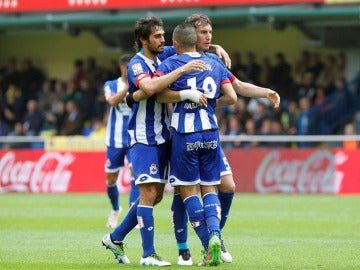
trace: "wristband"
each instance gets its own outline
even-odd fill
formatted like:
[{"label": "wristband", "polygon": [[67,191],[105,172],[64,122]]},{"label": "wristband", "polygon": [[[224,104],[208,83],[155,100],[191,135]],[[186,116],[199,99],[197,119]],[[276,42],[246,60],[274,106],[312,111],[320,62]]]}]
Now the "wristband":
[{"label": "wristband", "polygon": [[126,100],[127,105],[131,108],[132,108],[132,107],[135,102],[134,98],[133,97],[133,93],[131,93],[127,95],[125,100]]},{"label": "wristband", "polygon": [[195,89],[189,90],[183,90],[179,92],[180,97],[181,101],[188,100],[192,101],[196,103],[199,103],[200,95],[203,94],[199,91]]}]

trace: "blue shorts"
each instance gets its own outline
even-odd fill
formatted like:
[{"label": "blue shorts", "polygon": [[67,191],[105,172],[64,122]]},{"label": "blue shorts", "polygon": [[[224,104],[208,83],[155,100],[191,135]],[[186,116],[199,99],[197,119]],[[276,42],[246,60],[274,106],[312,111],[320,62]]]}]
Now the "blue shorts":
[{"label": "blue shorts", "polygon": [[221,147],[220,152],[220,172],[221,176],[228,175],[232,174],[232,171],[229,163],[226,156],[225,155],[223,150]]},{"label": "blue shorts", "polygon": [[200,183],[200,185],[216,185],[220,184],[220,144],[219,135],[217,130],[211,130],[194,133],[182,134],[173,131],[172,147],[172,152],[170,162],[170,182],[173,186],[182,185],[194,185]]},{"label": "blue shorts", "polygon": [[146,145],[138,143],[134,145],[129,149],[135,180],[136,185],[147,183],[164,183],[164,184],[168,182],[168,174],[170,151],[170,143],[169,142],[159,145]]},{"label": "blue shorts", "polygon": [[111,173],[118,172],[124,165],[125,159],[128,149],[127,147],[123,148],[119,148],[107,147],[106,155],[105,172],[107,173]]}]

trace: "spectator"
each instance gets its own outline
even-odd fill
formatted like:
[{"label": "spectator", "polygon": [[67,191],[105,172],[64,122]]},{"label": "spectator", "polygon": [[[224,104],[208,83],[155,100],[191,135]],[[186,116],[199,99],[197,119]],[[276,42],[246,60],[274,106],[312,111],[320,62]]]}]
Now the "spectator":
[{"label": "spectator", "polygon": [[[344,140],[343,144],[343,148],[349,150],[354,150],[358,148],[359,146],[359,142],[356,140]],[[344,135],[357,135],[356,133],[356,129],[354,124],[352,123],[346,123],[344,129]]]},{"label": "spectator", "polygon": [[15,85],[11,84],[6,91],[0,107],[2,117],[4,121],[7,126],[7,133],[13,130],[15,122],[21,122],[23,115],[25,107],[24,104],[24,99],[21,92],[20,88]]},{"label": "spectator", "polygon": [[333,54],[328,54],[325,61],[323,69],[322,68],[319,74],[319,75],[316,80],[316,85],[325,89],[327,95],[333,91],[334,87],[335,80],[338,76],[342,76],[338,75],[338,71],[336,65],[336,60]]},{"label": "spectator", "polygon": [[304,74],[306,73],[309,66],[310,60],[310,52],[306,50],[303,50],[301,53],[300,58],[296,60],[293,70],[293,74],[292,75],[294,83],[299,84],[301,85]]},{"label": "spectator", "polygon": [[[271,135],[271,122],[270,118],[266,117],[264,117],[261,122],[261,126],[259,128],[259,135]],[[260,146],[268,146],[269,144],[269,142],[260,142]]]},{"label": "spectator", "polygon": [[259,85],[260,79],[261,70],[261,66],[256,62],[256,57],[254,53],[250,51],[251,52],[248,52],[246,56],[247,57],[246,72],[245,70],[247,81],[253,84]]},{"label": "spectator", "polygon": [[271,88],[272,86],[271,82],[272,78],[272,67],[271,62],[269,57],[263,57],[261,64],[261,69],[260,80],[259,82],[262,87],[264,87]]},{"label": "spectator", "polygon": [[38,100],[38,109],[43,112],[45,113],[51,111],[52,107],[52,103],[54,102],[55,96],[53,93],[52,85],[52,81],[50,80],[45,80],[42,85],[41,89],[39,93]]},{"label": "spectator", "polygon": [[56,135],[60,135],[61,133],[61,129],[64,124],[66,116],[65,105],[64,101],[59,100],[56,104],[56,109],[45,114],[46,123],[45,126],[49,128],[47,129],[54,130]]},{"label": "spectator", "polygon": [[44,117],[42,113],[38,109],[37,105],[38,105],[37,101],[34,99],[29,99],[26,105],[27,109],[27,111],[25,114],[23,121],[23,126],[25,134],[29,136],[38,136],[43,126],[44,121]]},{"label": "spectator", "polygon": [[[311,129],[313,126],[313,120],[312,116],[310,112],[311,105],[311,101],[306,97],[302,97],[299,101],[299,107],[301,112],[299,116],[298,123],[298,134],[301,135],[313,135],[313,130]],[[308,142],[299,142],[298,145],[300,147],[311,147],[316,145],[316,143]]]},{"label": "spectator", "polygon": [[296,135],[298,132],[298,120],[300,112],[297,102],[294,100],[290,100],[287,107],[281,114],[281,123],[288,135]]},{"label": "spectator", "polygon": [[300,99],[303,97],[304,97],[308,98],[311,102],[311,104],[313,104],[315,97],[315,91],[316,93],[315,87],[316,89],[315,85],[314,78],[312,73],[305,73],[300,84],[297,86],[295,92],[296,92],[296,96],[293,98]]},{"label": "spectator", "polygon": [[97,65],[97,60],[93,57],[88,57],[86,61],[86,65],[84,74],[84,78],[88,81],[89,88],[99,89],[105,80],[104,73],[103,69]]},{"label": "spectator", "polygon": [[318,52],[314,52],[310,54],[309,64],[306,70],[307,73],[312,73],[315,80],[316,81],[320,73],[324,66],[324,64],[322,61],[320,54]]},{"label": "spectator", "polygon": [[79,91],[81,102],[79,103],[80,105],[79,109],[80,109],[82,113],[83,121],[88,122],[90,122],[92,118],[93,117],[96,94],[96,89],[90,87],[89,83],[88,83],[87,79],[82,79],[80,83],[80,91]]},{"label": "spectator", "polygon": [[17,59],[14,57],[10,57],[7,61],[6,66],[0,69],[0,89],[6,90],[11,85],[19,86],[20,78],[20,73],[17,67]]},{"label": "spectator", "polygon": [[289,89],[291,89],[291,86],[293,81],[291,75],[291,67],[288,63],[286,59],[284,54],[279,52],[275,56],[275,65],[273,66],[271,74],[272,74],[272,80],[271,80],[274,90],[278,92],[282,100],[289,99]]},{"label": "spectator", "polygon": [[[21,122],[17,122],[14,124],[14,128],[10,133],[9,131],[8,136],[26,136],[25,131],[23,127],[23,123]],[[29,143],[27,142],[12,142],[10,143],[6,144],[5,143],[4,148],[18,149],[29,148]]]},{"label": "spectator", "polygon": [[109,68],[106,69],[106,72],[105,81],[110,80],[114,80],[112,79],[119,78],[121,75],[121,71],[119,69],[118,65],[118,61],[115,59],[111,59],[110,62]]},{"label": "spectator", "polygon": [[326,97],[325,89],[321,87],[317,87],[316,90],[314,100],[314,105],[319,105],[319,106],[325,101]]},{"label": "spectator", "polygon": [[246,69],[246,64],[245,66],[242,62],[241,55],[239,52],[234,52],[232,58],[232,66],[231,71],[238,79],[242,81],[246,81],[247,80]]},{"label": "spectator", "polygon": [[66,117],[63,123],[60,131],[60,135],[81,135],[82,133],[83,126],[84,124],[81,112],[78,107],[77,103],[73,100],[69,99],[65,104]]},{"label": "spectator", "polygon": [[44,72],[39,68],[34,66],[33,61],[29,58],[25,58],[22,63],[22,68],[20,82],[22,83],[20,84],[25,100],[26,101],[32,98],[37,99],[40,90],[43,82],[44,82],[45,78]]},{"label": "spectator", "polygon": [[80,83],[81,81],[84,77],[84,72],[85,74],[84,68],[84,64],[82,59],[76,59],[74,62],[74,71],[71,77],[71,80],[74,84],[76,89],[79,89],[80,87]]},{"label": "spectator", "polygon": [[[251,118],[247,120],[245,126],[245,135],[257,135],[256,125],[254,119]],[[254,148],[259,146],[260,144],[259,142],[255,141],[246,141],[241,143],[244,148]]]},{"label": "spectator", "polygon": [[103,120],[102,119],[94,118],[92,122],[91,129],[89,136],[89,137],[94,138],[101,138],[101,139],[105,138],[106,130],[106,126]]},{"label": "spectator", "polygon": [[266,104],[261,100],[263,99],[258,99],[256,105],[257,103],[257,109],[255,113],[253,115],[256,125],[256,129],[259,130],[261,128],[263,120],[268,117],[269,117],[273,116],[270,114]]},{"label": "spectator", "polygon": [[[239,135],[243,133],[243,129],[236,115],[230,115],[228,117],[228,125],[229,127],[227,132],[226,135],[230,135],[235,136]],[[240,147],[241,143],[241,142],[236,141],[238,142],[228,142],[224,144],[225,149],[236,148]]]},{"label": "spectator", "polygon": [[75,84],[70,79],[68,82],[67,80],[65,92],[61,97],[61,100],[67,103],[67,101],[71,100],[78,104],[80,104],[81,96],[80,92],[76,88]]},{"label": "spectator", "polygon": [[[270,134],[272,135],[281,136],[286,135],[286,134],[283,128],[281,121],[277,119],[274,118],[270,120]],[[289,147],[291,144],[289,142],[281,141],[272,141],[268,143],[267,146],[272,147],[276,147],[280,148]]]},{"label": "spectator", "polygon": [[234,112],[236,115],[239,121],[241,126],[244,127],[247,120],[252,117],[252,116],[247,109],[247,102],[245,98],[239,97],[238,98],[235,104],[231,106],[235,107],[234,108]]}]

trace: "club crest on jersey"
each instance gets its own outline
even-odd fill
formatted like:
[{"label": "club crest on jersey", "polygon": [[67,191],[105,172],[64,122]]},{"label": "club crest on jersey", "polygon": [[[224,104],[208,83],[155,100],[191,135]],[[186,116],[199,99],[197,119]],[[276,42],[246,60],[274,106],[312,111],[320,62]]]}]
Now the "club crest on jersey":
[{"label": "club crest on jersey", "polygon": [[111,166],[111,162],[110,159],[107,159],[106,162],[106,167],[110,167]]},{"label": "club crest on jersey", "polygon": [[140,63],[136,63],[132,65],[132,69],[135,75],[137,75],[143,72],[143,71],[142,67]]},{"label": "club crest on jersey", "polygon": [[158,171],[157,166],[156,168],[156,164],[151,164],[150,167],[150,174],[153,175],[157,173]]}]

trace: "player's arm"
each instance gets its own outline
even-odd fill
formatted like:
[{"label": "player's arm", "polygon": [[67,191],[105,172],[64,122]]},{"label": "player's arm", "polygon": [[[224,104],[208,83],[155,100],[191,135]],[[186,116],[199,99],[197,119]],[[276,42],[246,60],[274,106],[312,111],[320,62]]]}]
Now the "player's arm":
[{"label": "player's arm", "polygon": [[109,95],[106,99],[107,103],[113,107],[115,107],[124,100],[125,97],[128,92],[128,86],[126,86],[123,90],[115,94],[116,93]]},{"label": "player's arm", "polygon": [[266,88],[260,87],[250,83],[243,82],[236,78],[232,83],[234,89],[237,94],[247,97],[256,98],[266,98],[270,100],[274,105],[274,108],[278,108],[280,104],[280,97],[277,92],[274,91],[268,88]]},{"label": "player's arm", "polygon": [[217,107],[222,107],[232,105],[237,101],[237,96],[235,91],[231,83],[229,82],[221,85],[221,90],[223,95],[219,98],[217,100]]},{"label": "player's arm", "polygon": [[172,90],[168,88],[167,88],[162,91],[161,92],[156,94],[156,101],[160,103],[175,103],[186,100],[189,100],[203,106],[207,105],[207,98],[203,93],[196,89],[192,89],[177,91]]},{"label": "player's arm", "polygon": [[156,93],[161,91],[166,88],[172,83],[180,77],[185,74],[194,71],[202,71],[205,67],[205,63],[200,60],[193,60],[182,66],[165,75],[158,77],[153,77],[147,76],[139,80],[138,87],[142,90],[148,95],[150,96]]}]

